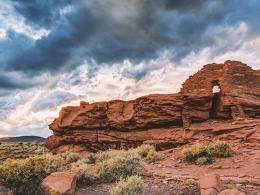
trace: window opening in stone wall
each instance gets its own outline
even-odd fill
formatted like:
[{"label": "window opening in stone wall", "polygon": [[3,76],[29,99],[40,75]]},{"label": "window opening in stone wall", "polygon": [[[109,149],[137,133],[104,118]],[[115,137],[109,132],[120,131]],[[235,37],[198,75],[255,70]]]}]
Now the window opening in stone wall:
[{"label": "window opening in stone wall", "polygon": [[220,102],[221,88],[218,80],[214,80],[212,83],[212,94],[213,92],[212,103],[210,113],[210,118],[217,118],[217,114],[219,106],[220,106]]}]

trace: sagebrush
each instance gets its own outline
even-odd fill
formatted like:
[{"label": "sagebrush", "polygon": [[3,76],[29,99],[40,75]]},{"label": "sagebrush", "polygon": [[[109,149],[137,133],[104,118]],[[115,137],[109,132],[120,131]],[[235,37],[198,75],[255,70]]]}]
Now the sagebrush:
[{"label": "sagebrush", "polygon": [[212,143],[207,146],[209,147],[204,146],[201,144],[197,143],[188,148],[183,149],[182,152],[182,158],[186,161],[200,165],[212,163],[213,159],[213,157],[229,157],[233,155],[234,153],[234,151],[229,143],[225,141],[224,141],[217,140]]},{"label": "sagebrush", "polygon": [[1,184],[13,190],[14,194],[35,194],[39,188],[39,184],[42,180],[44,178],[51,173],[54,172],[63,170],[64,166],[64,161],[60,157],[49,154],[44,155],[39,155],[33,156],[25,159],[19,160],[9,159],[5,160],[1,166],[0,164],[0,184]]},{"label": "sagebrush", "polygon": [[140,177],[138,176],[131,176],[123,180],[122,177],[118,183],[117,183],[115,187],[110,190],[110,195],[139,195],[143,194],[144,188],[144,183]]}]

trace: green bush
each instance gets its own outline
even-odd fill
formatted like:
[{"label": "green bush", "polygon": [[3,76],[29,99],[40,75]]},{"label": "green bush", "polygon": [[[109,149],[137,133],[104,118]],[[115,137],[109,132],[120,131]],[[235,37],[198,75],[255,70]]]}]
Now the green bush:
[{"label": "green bush", "polygon": [[121,156],[127,152],[124,150],[108,150],[106,151],[100,152],[96,154],[94,158],[96,162],[102,162],[108,160],[117,156]]},{"label": "green bush", "polygon": [[78,177],[79,177],[79,181],[82,183],[93,183],[96,178],[95,171],[95,167],[86,163],[82,160],[78,160],[78,161],[71,164],[71,166],[70,170],[75,173],[77,173]]},{"label": "green bush", "polygon": [[228,142],[224,141],[217,140],[217,141],[213,142],[215,143],[210,144],[207,150],[208,152],[211,156],[220,157],[228,157],[232,156],[234,152],[231,146]]},{"label": "green bush", "polygon": [[110,190],[110,194],[113,195],[139,195],[143,194],[144,188],[144,183],[140,177],[136,176],[131,176],[126,179],[120,179],[120,180],[115,187]]},{"label": "green bush", "polygon": [[78,161],[80,159],[80,155],[77,153],[69,152],[65,152],[57,155],[64,159],[67,163],[70,163]]},{"label": "green bush", "polygon": [[195,163],[201,165],[212,163],[213,160],[212,157],[228,157],[233,155],[234,153],[233,149],[232,148],[228,142],[222,141],[217,140],[211,144],[206,148],[203,145],[199,144],[195,144],[190,147],[191,148],[186,148],[182,150],[182,158],[187,161],[193,163]]},{"label": "green bush", "polygon": [[108,182],[112,182],[117,180],[121,178],[125,178],[129,176],[141,173],[142,168],[143,168],[140,156],[135,153],[131,153],[130,152],[126,153],[120,153],[117,155],[102,161],[97,162],[97,173],[99,177],[100,178],[104,181]]},{"label": "green bush", "polygon": [[196,185],[196,181],[194,179],[191,178],[183,180],[183,182],[182,183],[187,186]]},{"label": "green bush", "polygon": [[[84,169],[88,169],[90,165],[95,168],[97,177],[103,181],[108,182],[118,181],[121,177],[125,178],[132,175],[137,174],[142,172],[143,165],[143,161],[150,163],[154,162],[160,159],[160,158],[154,147],[149,145],[143,145],[134,149],[124,150],[110,150],[93,154],[88,155],[86,158],[82,158],[79,163],[73,163],[72,169],[76,172],[83,172]],[[88,179],[89,174],[85,175]],[[82,178],[85,177],[83,173]]]},{"label": "green bush", "polygon": [[136,148],[128,150],[127,152],[133,153],[137,153],[144,161],[148,163],[152,163],[157,161],[160,160],[160,156],[159,155],[156,151],[154,146],[146,144],[144,144]]},{"label": "green bush", "polygon": [[38,155],[42,155],[48,153],[49,151],[47,148],[39,144],[35,151],[33,152]]},{"label": "green bush", "polygon": [[155,151],[155,150],[154,146],[146,144],[144,144],[134,149],[131,149],[135,151],[143,158],[147,157],[147,156],[150,150],[151,151]]},{"label": "green bush", "polygon": [[147,155],[144,160],[146,161],[144,162],[151,163],[155,162],[161,159],[160,158],[160,157],[158,153],[154,150],[149,150],[148,154]]},{"label": "green bush", "polygon": [[212,163],[212,158],[209,156],[202,156],[204,157],[200,157],[196,159],[195,163],[198,165],[203,165]]},{"label": "green bush", "polygon": [[14,194],[35,194],[39,187],[39,183],[48,175],[53,172],[59,171],[63,170],[64,162],[60,157],[49,154],[44,155],[39,155],[31,157],[21,160],[15,160],[9,159],[5,160],[1,166],[0,164],[0,184],[4,185],[14,191]]},{"label": "green bush", "polygon": [[206,150],[203,146],[203,145],[197,143],[197,144],[192,145],[190,148],[186,148],[182,150],[182,158],[189,162],[194,162],[199,158],[205,156],[207,156],[208,155]]}]

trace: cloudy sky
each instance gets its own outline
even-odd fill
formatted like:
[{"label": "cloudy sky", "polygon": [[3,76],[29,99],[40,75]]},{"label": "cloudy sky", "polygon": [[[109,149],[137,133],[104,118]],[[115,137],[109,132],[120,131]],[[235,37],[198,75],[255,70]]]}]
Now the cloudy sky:
[{"label": "cloudy sky", "polygon": [[173,93],[177,91],[187,76],[194,73],[204,64],[214,62],[221,63],[228,59],[243,61],[256,69],[260,69],[260,0],[255,0],[0,0],[0,136],[12,135],[34,135],[47,136],[51,134],[47,126],[58,114],[59,109],[66,105],[78,105],[80,100],[85,100],[90,102],[114,99],[132,99],[150,93]]}]

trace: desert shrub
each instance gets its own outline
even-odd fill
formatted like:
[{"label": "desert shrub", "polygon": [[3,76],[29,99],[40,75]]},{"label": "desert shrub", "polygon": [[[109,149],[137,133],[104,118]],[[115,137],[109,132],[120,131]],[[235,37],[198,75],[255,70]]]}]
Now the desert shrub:
[{"label": "desert shrub", "polygon": [[182,150],[182,158],[187,161],[190,162],[194,162],[199,158],[205,156],[207,156],[208,155],[206,150],[203,146],[203,145],[197,143],[197,144],[192,145],[190,148],[186,148]]},{"label": "desert shrub", "polygon": [[39,145],[34,152],[35,154],[40,155],[48,153],[49,151],[47,148],[41,145]]},{"label": "desert shrub", "polygon": [[195,162],[197,165],[203,165],[212,163],[212,159],[211,156],[204,156],[197,158]]},{"label": "desert shrub", "polygon": [[9,159],[5,160],[1,166],[0,164],[0,184],[1,184],[13,190],[15,194],[36,194],[39,187],[39,184],[43,178],[53,172],[60,171],[63,169],[64,162],[60,157],[49,154],[44,155],[40,155],[31,157],[21,160],[15,160]]},{"label": "desert shrub", "polygon": [[80,159],[80,155],[77,153],[69,152],[65,152],[58,155],[60,156],[60,157],[64,159],[67,163],[70,163],[78,161]]},{"label": "desert shrub", "polygon": [[146,144],[144,144],[134,149],[133,150],[137,152],[142,158],[144,158],[148,155],[149,151],[155,151],[155,150],[154,146]]},{"label": "desert shrub", "polygon": [[78,161],[71,164],[71,168],[70,170],[75,173],[77,173],[78,177],[79,177],[79,181],[82,183],[91,183],[96,179],[95,174],[95,167],[92,165],[90,165],[81,160],[78,160]]},{"label": "desert shrub", "polygon": [[45,154],[49,152],[45,146],[41,143],[28,143],[20,142],[18,143],[5,143],[1,145],[0,146],[0,160],[5,160],[9,158],[16,159],[24,159],[30,157],[28,156]]},{"label": "desert shrub", "polygon": [[95,164],[97,159],[95,154],[91,154],[89,155],[88,156],[88,157],[84,159],[85,163],[91,164]]},{"label": "desert shrub", "polygon": [[213,161],[212,157],[228,157],[233,155],[234,153],[233,149],[232,148],[228,142],[222,141],[217,140],[208,146],[207,148],[203,147],[203,145],[199,144],[195,144],[190,147],[191,148],[186,148],[182,150],[182,158],[187,161],[201,165],[208,164],[212,162]]},{"label": "desert shrub", "polygon": [[228,157],[232,156],[234,152],[231,146],[228,142],[224,141],[223,141],[218,140],[213,143],[209,145],[207,150],[210,155],[217,157]]},{"label": "desert shrub", "polygon": [[108,150],[106,151],[100,152],[95,155],[95,158],[97,162],[102,162],[108,160],[117,156],[119,156],[123,154],[124,152],[125,154],[125,150]]},{"label": "desert shrub", "polygon": [[140,177],[136,176],[131,176],[126,179],[120,179],[120,180],[115,187],[110,190],[110,194],[113,195],[139,195],[143,194],[144,188],[144,183]]},{"label": "desert shrub", "polygon": [[183,184],[188,186],[193,185],[197,184],[196,183],[196,181],[194,179],[190,178],[188,179],[183,180]]},{"label": "desert shrub", "polygon": [[143,166],[142,165],[141,159],[139,155],[135,153],[121,153],[120,151],[118,155],[117,155],[102,161],[97,162],[97,173],[100,179],[107,182],[117,181],[120,177],[125,178],[125,177],[137,174],[142,172],[141,171]]},{"label": "desert shrub", "polygon": [[160,157],[158,153],[153,149],[151,150],[149,150],[149,151],[145,158],[144,157],[145,162],[150,163],[156,162],[156,161],[160,160]]},{"label": "desert shrub", "polygon": [[128,150],[127,152],[133,153],[137,153],[144,161],[148,163],[152,163],[158,161],[160,158],[159,154],[156,151],[154,146],[146,144],[144,144],[136,148]]}]

